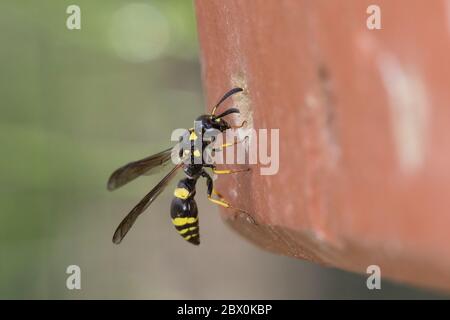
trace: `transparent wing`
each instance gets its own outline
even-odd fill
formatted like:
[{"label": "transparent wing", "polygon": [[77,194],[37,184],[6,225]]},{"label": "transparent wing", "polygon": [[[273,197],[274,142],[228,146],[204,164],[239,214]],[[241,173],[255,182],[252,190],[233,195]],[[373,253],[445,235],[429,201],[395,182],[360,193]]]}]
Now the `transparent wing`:
[{"label": "transparent wing", "polygon": [[160,195],[167,185],[175,176],[178,170],[182,167],[183,163],[179,163],[138,203],[128,214],[122,221],[117,228],[115,232],[113,237],[113,241],[115,244],[119,244],[128,232],[133,225],[137,218],[144,210],[148,208],[153,201]]},{"label": "transparent wing", "polygon": [[171,158],[172,150],[177,148],[170,148],[161,152],[137,161],[131,162],[119,168],[113,172],[108,181],[107,186],[108,190],[113,190],[118,188],[124,185],[142,175],[147,175],[155,173],[160,171],[159,168],[161,166],[168,163]]}]

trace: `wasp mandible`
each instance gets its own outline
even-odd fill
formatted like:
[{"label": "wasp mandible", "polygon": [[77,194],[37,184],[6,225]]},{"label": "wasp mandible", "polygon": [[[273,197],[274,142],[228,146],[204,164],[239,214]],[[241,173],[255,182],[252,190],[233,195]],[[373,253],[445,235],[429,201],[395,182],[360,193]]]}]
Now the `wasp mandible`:
[{"label": "wasp mandible", "polygon": [[[212,179],[205,169],[209,167],[216,174],[230,174],[240,172],[249,171],[249,169],[237,170],[217,170],[215,165],[206,162],[202,153],[197,148],[200,139],[210,130],[217,130],[222,133],[229,129],[241,128],[245,124],[245,120],[240,126],[232,126],[223,118],[228,115],[241,112],[236,108],[230,108],[219,115],[215,115],[218,107],[229,97],[244,90],[241,88],[233,88],[224,95],[213,108],[211,114],[200,115],[196,120],[200,125],[188,130],[189,148],[179,150],[180,161],[169,172],[127,215],[118,226],[113,237],[113,242],[118,245],[128,232],[140,214],[146,210],[157,197],[161,194],[168,184],[175,176],[179,169],[183,169],[186,178],[181,179],[175,189],[170,211],[172,222],[179,234],[187,241],[195,245],[200,245],[198,210],[195,198],[197,181],[201,177],[206,178],[207,196],[209,200],[218,205],[246,213],[244,210],[232,207],[214,188]],[[173,148],[169,148],[163,151],[140,160],[129,163],[119,168],[110,176],[107,186],[108,190],[115,190],[140,176],[155,173],[156,169],[168,163],[172,156]],[[202,138],[201,145],[204,150],[214,139],[206,140]],[[219,151],[223,148],[234,145],[239,142],[235,142],[220,145],[215,151]],[[181,161],[183,157],[189,157],[190,161]],[[201,157],[200,161],[193,161],[194,159]]]}]

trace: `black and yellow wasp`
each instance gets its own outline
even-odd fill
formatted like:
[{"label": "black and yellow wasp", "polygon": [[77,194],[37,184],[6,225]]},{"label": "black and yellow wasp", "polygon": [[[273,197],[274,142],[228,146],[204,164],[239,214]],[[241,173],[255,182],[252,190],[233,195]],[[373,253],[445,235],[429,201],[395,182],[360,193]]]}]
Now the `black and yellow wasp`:
[{"label": "black and yellow wasp", "polygon": [[[184,239],[193,244],[199,245],[200,241],[199,231],[198,210],[195,198],[197,180],[201,177],[206,179],[208,199],[214,203],[222,206],[244,212],[244,210],[233,208],[213,187],[213,180],[204,168],[210,167],[215,174],[227,174],[246,171],[250,169],[238,170],[217,170],[215,164],[206,163],[202,152],[198,151],[199,141],[203,151],[215,139],[203,139],[212,130],[222,133],[229,129],[242,127],[245,122],[238,126],[231,126],[222,118],[233,113],[241,113],[235,108],[230,108],[216,116],[215,112],[222,102],[234,94],[244,90],[240,88],[234,88],[226,93],[213,108],[211,114],[201,115],[195,120],[198,125],[188,130],[188,147],[178,149],[170,148],[151,156],[127,164],[114,171],[110,177],[107,186],[108,190],[114,190],[142,175],[147,175],[155,172],[157,168],[166,164],[172,157],[172,152],[178,152],[180,160],[162,180],[134,207],[118,226],[113,237],[113,243],[119,244],[133,225],[137,218],[162,192],[168,184],[175,176],[179,169],[183,168],[185,178],[180,180],[174,192],[174,198],[171,204],[171,214],[172,222],[178,232]],[[215,151],[220,151],[224,148],[238,143],[234,142],[220,145]],[[187,157],[190,161],[181,161]]]}]

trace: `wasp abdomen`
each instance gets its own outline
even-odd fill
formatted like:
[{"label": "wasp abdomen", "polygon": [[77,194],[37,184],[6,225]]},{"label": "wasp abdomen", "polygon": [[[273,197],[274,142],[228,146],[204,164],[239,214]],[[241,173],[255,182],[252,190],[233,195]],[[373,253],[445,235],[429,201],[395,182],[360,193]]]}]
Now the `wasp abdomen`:
[{"label": "wasp abdomen", "polygon": [[193,197],[194,196],[188,197],[189,194],[185,188],[177,188],[174,193],[175,197],[172,201],[171,208],[171,214],[172,222],[180,235],[187,241],[195,245],[200,245],[199,229],[198,212],[197,205]]}]

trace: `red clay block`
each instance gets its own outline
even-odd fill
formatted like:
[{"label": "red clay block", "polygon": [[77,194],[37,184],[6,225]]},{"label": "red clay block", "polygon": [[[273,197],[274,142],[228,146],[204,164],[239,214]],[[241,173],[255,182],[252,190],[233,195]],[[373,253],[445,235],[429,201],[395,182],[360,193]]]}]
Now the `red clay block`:
[{"label": "red clay block", "polygon": [[362,273],[372,264],[380,265],[382,276],[409,283],[449,290],[450,286],[450,44],[450,8],[445,1],[376,1],[381,10],[382,30],[368,30],[366,9],[374,2],[358,0],[332,1],[198,0],[196,5],[204,86],[206,90],[208,106],[212,106],[223,93],[235,86],[243,86],[246,92],[233,98],[252,128],[280,128],[280,168],[276,175],[262,176],[258,165],[251,165],[251,173],[221,176],[218,181],[218,189],[234,206],[246,209],[257,223],[243,215],[237,216],[230,210],[222,210],[225,221],[246,238],[269,251]]}]

